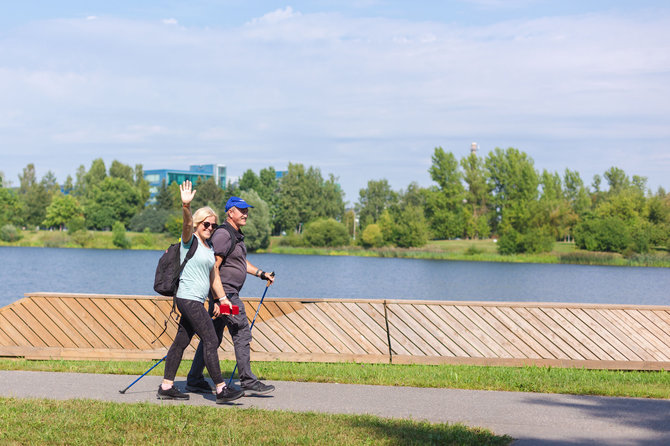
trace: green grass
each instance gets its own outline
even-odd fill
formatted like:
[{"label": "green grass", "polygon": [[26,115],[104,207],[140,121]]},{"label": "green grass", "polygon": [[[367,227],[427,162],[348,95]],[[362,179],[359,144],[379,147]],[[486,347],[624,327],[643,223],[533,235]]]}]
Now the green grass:
[{"label": "green grass", "polygon": [[262,444],[285,445],[357,445],[361,444],[402,445],[438,444],[443,445],[507,445],[513,440],[506,436],[497,436],[486,430],[466,427],[462,425],[434,424],[405,420],[392,420],[369,416],[338,415],[179,405],[162,405],[145,403],[125,404],[83,400],[64,401],[0,398],[0,444],[132,445],[138,444],[173,445],[253,445]]},{"label": "green grass", "polygon": [[298,247],[279,246],[280,237],[273,237],[270,248],[261,252],[268,252],[280,254],[313,255],[336,255],[374,257],[409,258],[435,260],[479,261],[514,263],[563,263],[620,266],[639,266],[670,267],[670,255],[665,251],[660,250],[644,255],[638,255],[628,258],[616,253],[603,253],[578,250],[572,242],[556,242],[551,252],[532,254],[500,255],[497,251],[497,243],[490,239],[482,240],[432,240],[420,248],[396,248],[390,247],[370,249],[365,249],[355,246],[332,248]]},{"label": "green grass", "polygon": [[[253,363],[254,372],[263,379],[303,382],[320,382],[400,386],[553,393],[670,399],[670,371],[620,371],[541,367],[503,367],[448,365],[359,364],[355,363],[298,363],[274,361]],[[107,362],[85,361],[41,361],[0,359],[0,370],[26,370],[141,375],[155,363],[147,361],[129,362],[111,361]],[[223,374],[227,376],[232,372],[234,361],[221,361]],[[183,361],[177,375],[185,377],[190,367],[190,361]],[[149,374],[160,376],[164,371],[160,365]]]},{"label": "green grass", "polygon": [[[670,267],[670,254],[666,251],[658,251],[647,254],[640,254],[627,258],[617,253],[602,253],[577,250],[574,243],[556,242],[551,252],[535,254],[502,255],[497,252],[497,245],[492,239],[480,240],[433,240],[421,248],[397,248],[391,247],[367,249],[356,246],[325,248],[279,246],[281,237],[272,237],[270,248],[256,252],[267,253],[302,255],[353,256],[372,257],[407,258],[436,260],[480,261],[514,263],[561,263],[599,265]],[[21,231],[21,239],[15,242],[0,242],[0,246],[49,247],[111,249],[120,249],[113,245],[111,231],[91,231],[70,235],[64,231],[36,231]],[[176,241],[176,237],[166,234],[127,232],[126,236],[131,241],[131,249],[162,250]]]},{"label": "green grass", "polygon": [[[111,231],[89,231],[81,232],[71,235],[66,231],[22,230],[21,237],[17,242],[6,242],[0,241],[0,246],[43,247],[80,248],[101,249],[121,249],[113,245],[112,239],[113,235]],[[163,233],[158,234],[150,233],[127,232],[126,235],[131,243],[131,249],[160,250],[165,249],[171,244],[176,242],[177,238],[171,235]]]}]

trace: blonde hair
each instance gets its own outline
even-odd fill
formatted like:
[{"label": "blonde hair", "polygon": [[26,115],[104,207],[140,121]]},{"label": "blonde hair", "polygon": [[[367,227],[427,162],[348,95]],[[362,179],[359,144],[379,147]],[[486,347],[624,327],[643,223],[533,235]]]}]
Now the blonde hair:
[{"label": "blonde hair", "polygon": [[218,215],[210,206],[205,206],[198,209],[193,215],[193,225],[194,229],[202,222],[207,218],[213,215],[218,223]]}]

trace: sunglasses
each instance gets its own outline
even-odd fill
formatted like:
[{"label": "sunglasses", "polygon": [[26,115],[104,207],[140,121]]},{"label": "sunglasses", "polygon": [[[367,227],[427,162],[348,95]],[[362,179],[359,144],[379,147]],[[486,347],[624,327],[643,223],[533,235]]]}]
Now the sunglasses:
[{"label": "sunglasses", "polygon": [[219,224],[207,222],[203,222],[202,224],[204,228],[204,229],[208,229],[211,225],[212,230],[213,230],[217,229],[218,225]]}]

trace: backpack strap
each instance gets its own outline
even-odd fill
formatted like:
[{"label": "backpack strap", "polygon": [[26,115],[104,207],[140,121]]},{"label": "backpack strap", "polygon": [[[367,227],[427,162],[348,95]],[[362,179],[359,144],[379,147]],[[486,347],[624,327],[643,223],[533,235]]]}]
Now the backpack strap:
[{"label": "backpack strap", "polygon": [[222,228],[224,228],[229,232],[231,240],[231,244],[225,255],[223,258],[222,266],[226,262],[227,258],[231,255],[238,243],[237,236],[238,231],[228,224],[228,222],[225,222],[216,228],[215,232]]}]

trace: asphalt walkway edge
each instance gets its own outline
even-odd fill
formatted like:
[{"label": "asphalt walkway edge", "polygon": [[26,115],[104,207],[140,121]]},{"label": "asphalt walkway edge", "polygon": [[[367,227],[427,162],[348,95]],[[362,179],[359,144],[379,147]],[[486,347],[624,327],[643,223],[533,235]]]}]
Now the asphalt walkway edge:
[{"label": "asphalt walkway edge", "polygon": [[[514,445],[573,445],[592,444],[623,445],[670,445],[670,400],[607,397],[450,389],[275,381],[264,381],[276,385],[276,391],[264,397],[245,397],[223,407],[256,408],[271,410],[351,414],[367,414],[390,418],[409,419],[443,423],[460,423],[473,427],[483,427],[501,435],[505,434],[517,439]],[[162,378],[155,376],[145,376],[124,394],[119,392],[135,380],[138,376],[48,372],[14,371],[0,371],[0,396],[21,398],[90,399],[123,403],[149,402],[160,404],[216,405],[214,395],[191,394],[190,400],[183,402],[157,400],[156,392]],[[178,377],[175,384],[184,391],[185,380]]]}]

